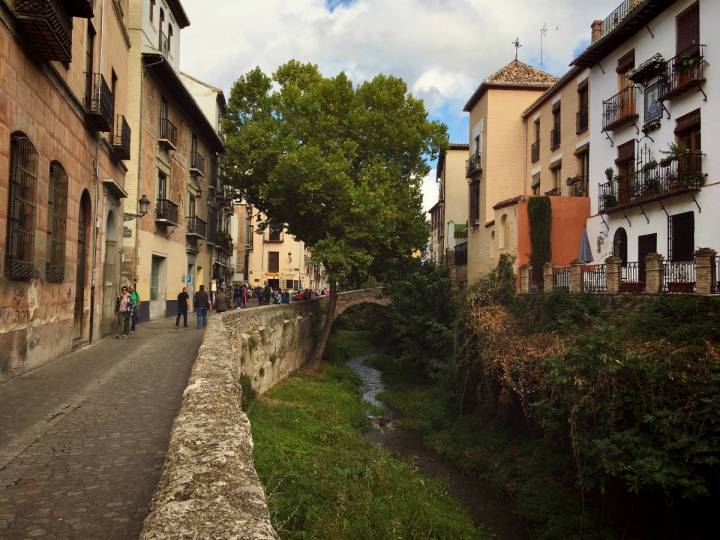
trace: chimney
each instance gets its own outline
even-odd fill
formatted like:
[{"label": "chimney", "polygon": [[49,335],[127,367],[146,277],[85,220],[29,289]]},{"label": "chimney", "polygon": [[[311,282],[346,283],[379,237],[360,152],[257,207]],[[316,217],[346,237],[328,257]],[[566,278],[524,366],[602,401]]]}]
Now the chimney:
[{"label": "chimney", "polygon": [[591,43],[597,42],[602,36],[602,20],[595,20],[591,25]]}]

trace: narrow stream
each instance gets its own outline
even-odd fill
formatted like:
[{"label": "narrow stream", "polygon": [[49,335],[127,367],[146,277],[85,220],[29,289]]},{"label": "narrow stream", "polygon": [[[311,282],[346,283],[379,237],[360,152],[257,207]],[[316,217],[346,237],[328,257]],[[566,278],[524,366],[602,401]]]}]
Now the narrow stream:
[{"label": "narrow stream", "polygon": [[384,412],[381,417],[371,417],[373,429],[367,431],[365,435],[368,440],[383,447],[404,459],[409,460],[422,472],[434,478],[447,481],[450,494],[454,497],[466,508],[476,525],[484,525],[500,540],[523,540],[527,538],[527,532],[521,521],[511,511],[507,502],[492,487],[482,480],[468,476],[450,461],[426,447],[420,434],[402,428],[396,412],[386,404],[377,399],[377,395],[384,390],[381,371],[365,364],[366,357],[359,357],[350,360],[347,365],[361,377],[363,385],[363,399]]}]

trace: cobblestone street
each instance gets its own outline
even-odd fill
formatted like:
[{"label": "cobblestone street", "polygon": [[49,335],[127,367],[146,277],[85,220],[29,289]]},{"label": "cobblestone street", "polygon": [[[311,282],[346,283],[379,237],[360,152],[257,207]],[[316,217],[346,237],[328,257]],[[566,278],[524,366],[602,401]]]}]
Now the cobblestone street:
[{"label": "cobblestone street", "polygon": [[175,330],[174,320],[166,319],[139,324],[137,333],[124,340],[110,338],[0,386],[0,539],[45,537],[50,538],[137,538],[161,471],[173,420],[179,408],[183,391],[202,338],[202,332],[195,329],[192,315],[191,328]]}]

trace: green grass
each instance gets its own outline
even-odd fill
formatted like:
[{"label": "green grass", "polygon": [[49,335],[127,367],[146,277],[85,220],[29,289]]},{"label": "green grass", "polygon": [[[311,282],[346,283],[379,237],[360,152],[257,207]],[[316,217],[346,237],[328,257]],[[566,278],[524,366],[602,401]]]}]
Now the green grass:
[{"label": "green grass", "polygon": [[[349,368],[331,363],[318,372],[296,374],[255,402],[250,414],[255,442],[254,454],[256,469],[267,491],[272,521],[282,539],[489,539],[488,534],[474,527],[469,517],[447,493],[446,486],[421,474],[411,466],[365,440],[360,430],[368,426],[367,405],[361,398],[358,378]],[[339,361],[352,351],[367,350],[367,336],[351,331],[343,338],[334,337],[335,359]]]},{"label": "green grass", "polygon": [[516,514],[524,518],[532,532],[532,538],[541,540],[594,539],[613,538],[590,513],[584,512],[577,492],[570,487],[574,482],[574,470],[561,451],[525,435],[498,421],[483,420],[480,416],[457,416],[452,400],[440,385],[409,374],[400,364],[385,356],[377,355],[371,363],[382,371],[387,390],[378,397],[399,411],[404,427],[422,432],[427,446],[449,459],[469,474],[480,476],[509,498]]}]

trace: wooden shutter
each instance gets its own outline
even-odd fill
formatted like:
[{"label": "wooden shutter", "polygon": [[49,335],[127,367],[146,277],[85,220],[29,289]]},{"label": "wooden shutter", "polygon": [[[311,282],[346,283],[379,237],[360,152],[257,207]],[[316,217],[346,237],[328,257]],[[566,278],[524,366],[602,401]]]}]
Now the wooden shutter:
[{"label": "wooden shutter", "polygon": [[268,252],[268,272],[273,273],[279,273],[279,252]]},{"label": "wooden shutter", "polygon": [[619,146],[618,147],[618,156],[615,162],[619,164],[634,160],[635,154],[635,142],[636,141],[632,140],[628,142]]},{"label": "wooden shutter", "polygon": [[695,3],[676,18],[676,50],[677,54],[683,53],[690,55],[697,54],[700,41],[699,36],[700,32],[699,23],[699,4]]}]

